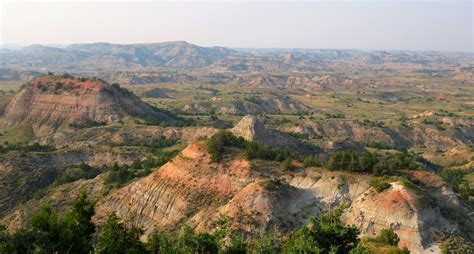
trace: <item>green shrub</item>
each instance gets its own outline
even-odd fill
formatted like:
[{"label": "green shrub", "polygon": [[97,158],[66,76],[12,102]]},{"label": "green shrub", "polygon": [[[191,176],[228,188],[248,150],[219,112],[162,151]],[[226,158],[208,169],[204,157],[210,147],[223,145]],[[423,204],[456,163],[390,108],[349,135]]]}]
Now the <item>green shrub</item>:
[{"label": "green shrub", "polygon": [[285,171],[291,170],[293,167],[292,163],[293,159],[290,157],[289,157],[285,159],[282,164],[282,169]]},{"label": "green shrub", "polygon": [[146,253],[146,249],[144,244],[140,241],[140,237],[144,231],[140,228],[134,227],[133,226],[129,228],[113,213],[108,219],[102,231],[95,249],[95,253],[105,254],[122,253]]},{"label": "green shrub", "polygon": [[303,156],[303,163],[305,167],[318,167],[322,166],[321,159],[319,155],[306,155],[308,156]]},{"label": "green shrub", "polygon": [[61,90],[59,89],[63,88],[64,85],[62,84],[64,83],[58,82],[55,84],[55,90]]},{"label": "green shrub", "polygon": [[463,197],[467,199],[471,196],[473,196],[474,194],[474,189],[471,189],[468,182],[465,178],[466,175],[474,171],[473,170],[473,169],[468,170],[454,169],[444,169],[439,172],[440,177],[441,176],[448,186],[452,188],[454,192],[458,193]]},{"label": "green shrub", "polygon": [[259,182],[259,184],[267,190],[270,191],[274,191],[279,189],[283,187],[288,185],[286,182],[279,179],[275,179],[275,178],[273,179],[266,179]]},{"label": "green shrub", "polygon": [[161,151],[155,152],[154,156],[149,156],[147,157],[141,162],[142,168],[149,169],[150,169],[162,166],[176,156],[179,152],[178,150],[173,150],[175,151],[167,151],[165,152]]},{"label": "green shrub", "polygon": [[356,247],[349,252],[349,254],[370,254],[374,253],[370,250],[370,248],[364,246],[363,244],[359,243]]},{"label": "green shrub", "polygon": [[82,162],[76,169],[76,167],[71,170],[64,170],[60,172],[58,177],[55,180],[54,185],[57,186],[62,184],[76,181],[80,179],[92,179],[94,178],[102,172],[99,168],[92,167],[89,165]]},{"label": "green shrub", "polygon": [[170,254],[175,253],[172,251],[174,251],[172,243],[169,237],[166,236],[157,232],[158,231],[154,231],[150,236],[147,245],[146,243],[146,248],[149,254]]},{"label": "green shrub", "polygon": [[94,214],[94,203],[89,199],[85,193],[81,193],[79,197],[73,202],[71,211],[62,216],[58,215],[51,207],[44,205],[36,212],[32,215],[31,220],[32,229],[28,230],[20,230],[12,234],[0,230],[0,253],[91,253],[93,245],[93,235],[95,232],[95,226],[92,222],[91,219]]},{"label": "green shrub", "polygon": [[152,152],[157,152],[159,149],[172,146],[178,143],[178,140],[174,138],[167,138],[166,136],[162,135],[157,135],[159,136],[154,136],[148,139],[137,139],[132,136],[126,136],[122,142],[111,142],[109,143],[110,145],[115,147],[120,146],[133,146],[146,147],[150,148],[154,151]]},{"label": "green shrub", "polygon": [[337,181],[337,188],[338,190],[342,190],[347,183],[347,179],[343,176],[341,177],[339,177]]},{"label": "green shrub", "polygon": [[57,149],[55,147],[48,145],[42,145],[37,142],[36,142],[32,144],[15,144],[5,143],[4,145],[0,145],[0,153],[6,153],[10,151],[17,151],[25,153],[30,152],[49,152],[54,151]]},{"label": "green shrub", "polygon": [[370,185],[379,192],[381,192],[391,187],[390,183],[387,182],[379,178],[375,178],[370,181]]},{"label": "green shrub", "polygon": [[306,226],[292,233],[285,241],[282,246],[282,253],[289,254],[297,254],[301,253],[308,254],[318,254],[323,252],[318,246],[318,242],[313,236],[312,232]]},{"label": "green shrub", "polygon": [[387,150],[390,149],[394,149],[394,146],[387,143],[381,142],[368,142],[370,143],[365,143],[366,147],[378,149],[383,149]]},{"label": "green shrub", "polygon": [[82,129],[95,127],[104,126],[108,124],[105,122],[101,122],[92,120],[88,120],[86,121],[70,123],[69,126],[72,128],[78,129]]},{"label": "green shrub", "polygon": [[116,163],[112,165],[103,165],[101,170],[108,173],[105,179],[106,185],[118,187],[137,178],[146,176],[151,173],[152,169],[162,166],[173,158],[178,154],[178,150],[164,152],[159,150],[152,155],[147,156],[144,160],[140,161],[139,159],[134,160],[130,165],[125,164],[119,165]]},{"label": "green shrub", "polygon": [[382,229],[378,236],[377,236],[374,238],[370,239],[370,241],[378,243],[385,244],[383,245],[397,246],[400,240],[398,236],[391,227],[387,229]]},{"label": "green shrub", "polygon": [[292,156],[291,155],[287,148],[279,147],[274,147],[261,143],[257,141],[248,142],[245,152],[245,157],[249,160],[254,159],[258,159],[276,161],[283,161]]},{"label": "green shrub", "polygon": [[304,133],[292,132],[286,132],[284,133],[290,136],[294,137],[298,139],[303,139],[307,140],[311,138],[310,137],[308,133]]},{"label": "green shrub", "polygon": [[211,137],[207,143],[208,150],[211,156],[212,161],[216,162],[216,161],[220,160],[221,157],[224,152],[225,148],[225,146],[231,146],[238,147],[242,148],[245,147],[246,142],[245,141],[242,137],[235,137],[231,132],[222,130],[217,133]]},{"label": "green shrub", "polygon": [[410,254],[410,252],[407,247],[404,247],[401,249],[397,247],[390,247],[392,248],[388,248],[385,253],[390,254]]},{"label": "green shrub", "polygon": [[378,157],[373,154],[367,152],[363,153],[358,153],[354,151],[342,151],[330,155],[326,161],[325,167],[330,170],[337,170],[366,173],[371,173],[378,176],[391,175],[398,175],[399,170],[408,169],[415,169],[419,167],[425,167],[422,161],[407,153],[390,154],[388,155]]},{"label": "green shrub", "polygon": [[105,167],[109,172],[105,180],[106,185],[113,185],[120,186],[132,179],[133,179],[133,172],[128,170],[128,165],[123,165],[119,166],[116,162],[112,167],[109,168]]},{"label": "green shrub", "polygon": [[247,248],[248,248],[247,245],[242,238],[234,236],[231,238],[231,242],[230,245],[221,253],[228,254],[246,254],[248,253]]},{"label": "green shrub", "polygon": [[251,248],[255,254],[275,254],[276,252],[274,246],[274,245],[272,242],[272,237],[268,237],[268,236],[260,240],[256,240],[252,243],[252,247]]},{"label": "green shrub", "polygon": [[310,219],[309,225],[303,227],[293,232],[283,244],[282,249],[282,253],[347,253],[353,249],[358,245],[359,241],[357,237],[360,232],[355,226],[345,226],[340,219],[343,211],[343,207],[339,207],[336,209],[326,213],[318,217]]},{"label": "green shrub", "polygon": [[357,153],[353,151],[342,151],[331,155],[326,162],[325,167],[330,170],[338,170],[358,172],[372,172],[375,165],[378,161],[377,157],[370,153]]},{"label": "green shrub", "polygon": [[182,232],[177,241],[176,247],[182,252],[180,253],[204,253],[215,254],[219,253],[219,246],[215,235],[207,233],[196,233],[193,229],[188,226],[185,226]]}]

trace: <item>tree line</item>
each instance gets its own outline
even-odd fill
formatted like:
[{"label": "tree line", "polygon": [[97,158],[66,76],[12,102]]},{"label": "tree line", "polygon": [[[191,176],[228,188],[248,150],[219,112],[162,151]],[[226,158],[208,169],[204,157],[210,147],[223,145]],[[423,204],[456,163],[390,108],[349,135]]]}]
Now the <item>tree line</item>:
[{"label": "tree line", "polygon": [[57,150],[54,146],[48,145],[42,145],[37,142],[36,142],[32,144],[27,144],[15,143],[13,144],[11,143],[6,142],[2,145],[0,145],[0,153],[6,153],[10,151],[29,152],[49,152]]},{"label": "tree line", "polygon": [[383,230],[378,237],[362,242],[358,237],[360,231],[354,226],[347,226],[343,224],[340,218],[345,208],[341,207],[310,219],[308,224],[303,226],[281,238],[269,236],[256,240],[245,240],[229,227],[229,218],[221,216],[214,222],[215,228],[210,232],[197,232],[188,225],[184,225],[177,233],[172,235],[155,231],[150,235],[147,242],[142,242],[140,238],[144,232],[142,228],[122,220],[116,214],[111,214],[99,232],[91,219],[95,213],[95,204],[83,191],[73,203],[70,210],[61,216],[49,206],[43,206],[31,218],[31,228],[8,233],[5,227],[0,227],[0,253],[75,253],[126,254],[142,253],[147,254],[245,254],[249,253],[262,254],[282,253],[287,254],[299,253],[368,254],[373,252],[368,246],[371,241],[391,247],[392,253],[408,254],[408,249],[401,249],[397,247],[399,239],[392,229]]},{"label": "tree line", "polygon": [[421,159],[409,153],[405,150],[399,153],[388,154],[381,156],[369,152],[341,151],[329,155],[309,154],[303,154],[295,152],[290,152],[287,148],[281,147],[275,147],[256,141],[246,141],[241,137],[234,136],[231,132],[222,130],[217,133],[208,140],[208,149],[214,162],[219,161],[225,152],[227,147],[234,147],[244,149],[245,158],[249,160],[256,159],[285,162],[296,159],[302,162],[306,168],[312,166],[323,167],[329,170],[335,170],[374,174],[378,176],[389,175],[397,175],[399,170],[410,169],[426,168],[425,162]]}]

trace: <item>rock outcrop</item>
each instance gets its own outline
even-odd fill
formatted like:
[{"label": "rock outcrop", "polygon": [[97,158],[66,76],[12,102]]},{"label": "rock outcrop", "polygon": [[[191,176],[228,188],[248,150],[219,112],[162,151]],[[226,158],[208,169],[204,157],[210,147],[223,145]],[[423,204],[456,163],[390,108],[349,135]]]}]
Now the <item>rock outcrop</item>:
[{"label": "rock outcrop", "polygon": [[468,204],[461,204],[449,188],[434,174],[426,171],[417,171],[411,172],[416,179],[423,179],[424,189],[412,189],[397,181],[392,182],[389,189],[379,192],[370,186],[370,177],[321,171],[323,172],[310,172],[305,176],[297,176],[289,179],[289,184],[297,188],[306,190],[318,198],[324,209],[331,209],[340,204],[345,204],[347,208],[342,218],[345,223],[355,225],[360,228],[363,236],[375,237],[384,228],[393,228],[400,238],[399,246],[409,248],[412,253],[431,253],[440,251],[439,241],[448,235],[462,235],[471,241],[474,236],[472,212],[472,207]]},{"label": "rock outcrop", "polygon": [[252,115],[248,115],[243,117],[239,122],[231,131],[234,135],[242,137],[248,141],[263,141],[271,138],[269,133],[263,125],[257,118],[257,117]]},{"label": "rock outcrop", "polygon": [[299,146],[297,140],[289,136],[287,136],[275,130],[268,129],[260,122],[256,116],[252,115],[248,115],[243,117],[235,127],[230,130],[236,136],[242,137],[248,141],[257,141],[268,145],[284,147],[292,148],[300,150],[305,147]]}]

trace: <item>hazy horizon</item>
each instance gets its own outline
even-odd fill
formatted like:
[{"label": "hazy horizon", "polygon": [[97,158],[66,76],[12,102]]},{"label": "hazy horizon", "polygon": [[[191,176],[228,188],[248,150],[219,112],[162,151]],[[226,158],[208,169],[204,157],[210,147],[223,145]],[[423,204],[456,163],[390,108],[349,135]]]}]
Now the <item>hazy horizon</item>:
[{"label": "hazy horizon", "polygon": [[363,1],[331,2],[317,1],[292,3],[284,2],[191,2],[187,3],[147,2],[138,3],[130,2],[71,2],[67,3],[49,2],[20,3],[9,2],[1,4],[1,28],[0,42],[2,46],[14,44],[25,46],[34,44],[49,45],[67,45],[75,43],[91,43],[102,42],[120,44],[155,43],[169,41],[183,41],[202,46],[219,46],[231,48],[278,49],[344,49],[473,52],[473,7],[471,1],[425,1],[417,2],[395,1]]},{"label": "hazy horizon", "polygon": [[[274,47],[269,48],[249,47],[230,47],[223,45],[214,45],[206,46],[187,41],[182,41],[196,46],[207,47],[220,47],[232,49],[239,51],[266,50],[351,50],[371,52],[376,51],[386,51],[417,52],[428,52],[451,53],[459,53],[474,54],[474,51],[461,51],[439,50],[427,50],[405,49],[376,49],[378,48],[370,49],[348,48],[290,48],[286,47],[282,48]],[[37,45],[56,48],[63,49],[71,45],[78,44],[93,44],[104,43],[118,45],[131,45],[152,44],[172,42],[180,42],[178,41],[159,41],[155,42],[129,43],[120,43],[104,42],[98,41],[96,42],[88,42],[65,44],[50,43],[44,44],[39,44],[39,43],[20,45],[22,44],[0,44],[0,49],[20,50],[27,47]]]}]

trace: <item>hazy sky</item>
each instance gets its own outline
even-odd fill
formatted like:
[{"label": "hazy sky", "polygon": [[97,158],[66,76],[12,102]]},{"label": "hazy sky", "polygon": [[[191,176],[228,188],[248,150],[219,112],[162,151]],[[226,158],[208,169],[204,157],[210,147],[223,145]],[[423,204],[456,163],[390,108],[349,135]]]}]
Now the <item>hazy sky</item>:
[{"label": "hazy sky", "polygon": [[177,2],[173,3],[159,2],[71,2],[67,3],[53,2],[1,2],[1,43],[30,44],[61,44],[94,42],[135,43],[183,40],[200,45],[209,46],[276,48],[338,48],[473,51],[473,1],[395,1],[385,0],[383,1],[356,1],[266,2]]}]

